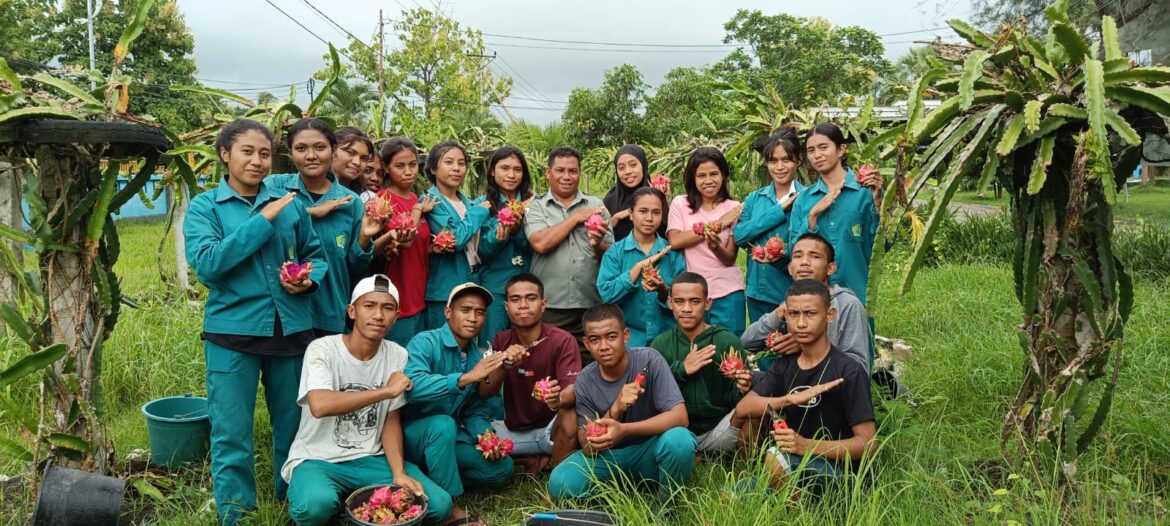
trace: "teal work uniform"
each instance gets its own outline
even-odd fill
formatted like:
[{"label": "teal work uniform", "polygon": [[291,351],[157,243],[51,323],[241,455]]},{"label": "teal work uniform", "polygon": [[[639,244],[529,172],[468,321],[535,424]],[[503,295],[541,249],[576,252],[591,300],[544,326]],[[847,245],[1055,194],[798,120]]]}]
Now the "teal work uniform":
[{"label": "teal work uniform", "polygon": [[433,236],[444,230],[451,232],[455,239],[455,248],[453,252],[443,253],[431,253],[429,257],[429,271],[426,288],[427,314],[426,329],[435,329],[446,325],[445,309],[449,294],[456,285],[471,281],[478,282],[479,270],[471,268],[465,250],[466,246],[480,231],[489,216],[489,210],[478,205],[483,199],[470,200],[460,192],[458,197],[468,211],[462,219],[446,197],[442,196],[437,187],[432,186],[426,194],[437,200],[436,206],[425,216]]},{"label": "teal work uniform", "polygon": [[[775,184],[770,183],[749,194],[744,202],[741,214],[733,231],[737,245],[747,250],[746,292],[749,319],[754,321],[764,314],[773,311],[784,301],[787,289],[793,280],[787,269],[789,249],[787,245],[789,215],[779,203],[784,196],[777,197]],[[751,256],[751,246],[762,246],[770,239],[778,236],[786,242],[785,257],[769,264],[756,262]],[[798,193],[805,188],[794,179],[791,190]]]},{"label": "teal work uniform", "polygon": [[[674,327],[675,323],[671,312],[665,302],[665,296],[660,299],[658,292],[648,292],[642,286],[641,276],[631,282],[629,274],[634,265],[669,246],[669,242],[658,235],[649,253],[642,252],[632,233],[614,243],[603,256],[597,280],[597,288],[603,302],[615,304],[623,310],[627,327],[630,331],[629,347],[645,347],[659,334]],[[671,251],[660,258],[656,267],[668,288],[678,273],[685,271],[685,263],[680,252]]]},{"label": "teal work uniform", "polygon": [[801,192],[792,207],[789,223],[789,246],[803,234],[810,231],[815,232],[826,238],[834,247],[837,270],[830,278],[830,283],[846,287],[852,290],[864,304],[866,300],[869,268],[879,217],[874,207],[873,195],[870,190],[859,185],[856,175],[852,169],[848,169],[841,193],[829,208],[818,217],[815,230],[809,228],[808,215],[811,210],[829,191],[822,180]]},{"label": "teal work uniform", "polygon": [[[205,304],[203,330],[208,333],[261,337],[273,337],[278,313],[284,336],[312,330],[312,291],[292,296],[281,285],[279,279],[280,266],[288,260],[313,263],[310,280],[320,284],[327,275],[328,264],[304,206],[294,199],[270,223],[260,212],[266,205],[284,195],[261,185],[253,205],[226,182],[193,198],[183,226],[187,255],[200,281],[210,290]],[[214,494],[220,523],[233,524],[256,503],[253,439],[254,413],[258,382],[263,381],[272,430],[274,478],[277,498],[282,498],[287,486],[279,473],[299,425],[299,409],[296,402],[304,349],[285,356],[258,355],[229,349],[205,340],[206,380],[211,428],[211,465]]]},{"label": "teal work uniform", "polygon": [[[492,214],[484,224],[481,230],[479,246],[479,254],[481,259],[480,284],[486,288],[495,296],[495,300],[488,308],[488,316],[482,332],[483,340],[490,341],[500,332],[511,326],[505,310],[505,286],[508,280],[517,274],[529,272],[533,253],[522,223],[515,230],[509,238],[501,241],[496,238],[496,231],[500,221]],[[507,199],[501,195],[501,202],[507,205]]]},{"label": "teal work uniform", "polygon": [[478,435],[491,428],[491,421],[503,417],[502,398],[498,395],[483,400],[479,397],[477,383],[458,388],[459,378],[483,358],[482,352],[471,343],[466,350],[460,348],[448,325],[417,334],[407,345],[409,356],[405,371],[413,384],[407,405],[403,409],[405,458],[421,467],[432,480],[454,497],[463,495],[463,480],[481,484],[499,484],[508,480],[514,470],[511,457],[489,462],[475,447]]},{"label": "teal work uniform", "polygon": [[369,274],[373,256],[373,243],[363,249],[358,241],[364,213],[364,205],[357,194],[338,183],[333,173],[326,174],[332,184],[329,189],[316,199],[305,187],[302,179],[298,173],[273,174],[263,181],[275,193],[295,192],[298,200],[307,208],[332,200],[352,197],[351,201],[339,207],[324,217],[312,218],[312,225],[321,243],[325,259],[331,270],[313,298],[314,322],[313,327],[318,330],[318,335],[344,332],[347,318],[346,308],[349,303],[353,282]]}]

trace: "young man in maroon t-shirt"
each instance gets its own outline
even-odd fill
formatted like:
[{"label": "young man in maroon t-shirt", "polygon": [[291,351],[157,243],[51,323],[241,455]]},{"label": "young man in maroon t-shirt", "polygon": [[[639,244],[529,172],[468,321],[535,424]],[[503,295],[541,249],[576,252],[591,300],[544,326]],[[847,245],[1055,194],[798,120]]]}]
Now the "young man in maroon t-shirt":
[{"label": "young man in maroon t-shirt", "polygon": [[505,420],[492,422],[498,437],[512,439],[515,445],[514,455],[535,457],[527,467],[528,473],[539,474],[551,462],[554,466],[577,448],[576,413],[572,395],[572,386],[582,367],[576,339],[566,331],[540,321],[547,306],[542,282],[534,274],[522,273],[511,278],[505,286],[505,309],[513,327],[497,334],[492,342],[492,350],[509,354],[504,366],[491,373],[486,381],[479,385],[480,397],[494,396],[503,387]]}]

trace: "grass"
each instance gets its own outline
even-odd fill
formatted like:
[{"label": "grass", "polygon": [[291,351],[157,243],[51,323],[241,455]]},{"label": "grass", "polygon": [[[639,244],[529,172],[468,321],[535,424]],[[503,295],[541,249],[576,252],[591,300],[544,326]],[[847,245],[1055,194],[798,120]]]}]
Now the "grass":
[{"label": "grass", "polygon": [[[906,339],[916,349],[903,368],[903,381],[913,389],[918,406],[888,402],[878,407],[881,447],[866,478],[818,503],[810,499],[791,507],[783,495],[751,493],[732,496],[726,488],[759,469],[748,461],[708,458],[697,467],[691,483],[675,497],[676,509],[664,518],[657,513],[652,492],[633,491],[623,484],[610,485],[591,506],[620,516],[625,524],[744,525],[777,522],[807,523],[986,524],[1033,524],[1166,523],[1170,517],[1162,502],[1170,482],[1170,442],[1165,441],[1165,422],[1170,420],[1170,356],[1161,351],[1170,347],[1168,285],[1138,282],[1135,312],[1126,328],[1125,358],[1115,405],[1092,449],[1080,460],[1076,489],[1059,494],[1041,470],[1006,463],[1001,456],[998,439],[1005,409],[1013,396],[1024,364],[1016,329],[1021,314],[1012,293],[1010,269],[995,265],[945,265],[920,271],[914,290],[905,296],[896,296],[897,279],[886,279],[880,294],[881,311],[875,313],[880,334]],[[104,366],[110,434],[117,447],[119,470],[133,482],[147,481],[167,495],[161,502],[131,489],[130,520],[137,524],[179,525],[214,524],[210,478],[206,465],[171,473],[145,470],[125,458],[133,449],[149,447],[140,406],[151,399],[190,392],[204,393],[204,368],[200,339],[201,308],[174,294],[160,282],[155,259],[159,222],[121,224],[123,253],[118,268],[126,293],[140,308],[126,310],[106,348]],[[460,503],[493,524],[520,524],[524,513],[553,506],[541,482],[519,476],[508,488],[473,489]],[[271,463],[266,413],[257,410],[257,470],[262,501],[249,524],[286,525],[286,509],[270,500]],[[0,494],[0,524],[26,524],[33,496],[26,491],[6,490]],[[28,379],[0,390],[0,412],[12,413],[34,406],[35,384]],[[17,474],[24,465],[0,455],[0,474]],[[0,363],[11,363],[20,347],[7,339]],[[0,438],[14,439],[12,427],[3,427],[7,416],[0,413]],[[164,268],[170,268],[172,258],[164,258]]]},{"label": "grass", "polygon": [[[1161,182],[1145,186],[1130,185],[1127,199],[1124,193],[1119,193],[1114,210],[1114,219],[1125,222],[1134,222],[1143,221],[1160,225],[1170,228],[1170,187]],[[956,191],[952,202],[972,205],[997,207],[1002,209],[1008,207],[1008,197],[1005,192],[998,200],[989,189],[982,197],[972,190]],[[928,199],[930,194],[925,194],[922,199]]]}]

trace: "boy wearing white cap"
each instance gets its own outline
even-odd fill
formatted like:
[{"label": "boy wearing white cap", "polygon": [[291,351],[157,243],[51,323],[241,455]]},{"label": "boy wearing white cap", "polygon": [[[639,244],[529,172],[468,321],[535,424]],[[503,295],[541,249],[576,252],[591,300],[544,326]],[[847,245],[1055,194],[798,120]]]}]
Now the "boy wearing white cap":
[{"label": "boy wearing white cap", "polygon": [[[413,383],[410,405],[404,411],[404,434],[407,458],[419,464],[432,480],[454,497],[462,496],[464,481],[487,485],[504,483],[512,476],[513,462],[509,456],[476,450],[477,437],[492,428],[491,421],[502,415],[502,401],[498,395],[486,398],[479,396],[477,385],[503,364],[506,353],[495,353],[485,357],[476,344],[486,318],[487,307],[495,298],[485,287],[469,282],[454,287],[450,293],[444,312],[447,323],[438,328],[420,333],[407,344],[410,357],[405,372]],[[468,517],[462,524],[479,524],[474,517]],[[463,512],[456,506],[456,518]]]},{"label": "boy wearing white cap", "polygon": [[355,489],[374,484],[395,484],[428,498],[427,522],[437,522],[448,517],[453,509],[450,495],[424,475],[418,467],[404,460],[402,424],[398,412],[406,403],[405,392],[412,390],[412,382],[403,372],[408,359],[406,350],[384,337],[396,320],[398,312],[398,291],[388,277],[378,274],[362,280],[355,286],[347,310],[348,317],[353,320],[353,331],[348,334],[328,336],[314,340],[306,350],[297,401],[302,408],[299,428],[280,475],[289,482],[290,517],[299,525],[325,524],[339,511],[342,499]]}]

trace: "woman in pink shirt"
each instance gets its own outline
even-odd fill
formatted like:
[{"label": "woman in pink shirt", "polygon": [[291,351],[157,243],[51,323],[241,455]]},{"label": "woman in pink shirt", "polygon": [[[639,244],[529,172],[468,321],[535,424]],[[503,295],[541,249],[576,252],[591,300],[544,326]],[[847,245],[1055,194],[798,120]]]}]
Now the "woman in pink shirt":
[{"label": "woman in pink shirt", "polygon": [[684,170],[684,186],[687,194],[673,198],[669,213],[667,233],[672,249],[682,251],[688,270],[703,275],[709,283],[709,295],[713,302],[707,315],[709,323],[722,326],[740,335],[746,329],[745,282],[743,274],[736,264],[738,250],[731,229],[738,219],[741,207],[739,202],[731,198],[729,190],[730,168],[723,154],[717,148],[701,147],[692,154]]}]

